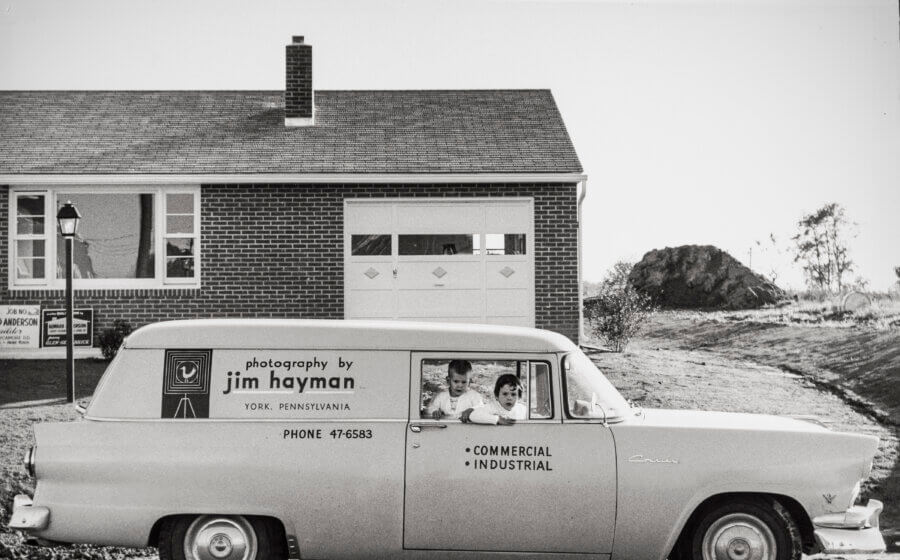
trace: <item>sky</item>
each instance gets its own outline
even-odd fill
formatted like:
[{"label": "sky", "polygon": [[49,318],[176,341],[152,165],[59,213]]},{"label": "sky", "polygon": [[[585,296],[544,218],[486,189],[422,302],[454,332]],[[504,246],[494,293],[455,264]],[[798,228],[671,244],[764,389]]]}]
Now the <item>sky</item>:
[{"label": "sky", "polygon": [[598,281],[617,260],[637,261],[649,250],[688,244],[714,244],[762,274],[776,273],[782,288],[802,288],[800,266],[792,262],[791,241],[800,219],[828,202],[839,202],[856,226],[849,248],[859,276],[880,292],[897,283],[893,268],[900,265],[900,45],[897,0],[602,0],[592,1],[456,0],[313,1],[159,0],[0,0],[0,89],[130,89],[283,90],[285,45],[297,34],[313,45],[315,89],[551,89],[588,178],[583,227],[583,277]]}]

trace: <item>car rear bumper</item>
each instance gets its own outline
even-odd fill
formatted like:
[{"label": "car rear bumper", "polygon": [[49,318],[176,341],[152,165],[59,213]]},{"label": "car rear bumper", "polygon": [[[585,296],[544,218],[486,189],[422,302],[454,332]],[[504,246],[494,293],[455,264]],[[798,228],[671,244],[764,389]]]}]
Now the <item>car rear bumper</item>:
[{"label": "car rear bumper", "polygon": [[883,507],[882,501],[870,500],[865,506],[860,505],[849,508],[846,512],[840,513],[827,514],[813,518],[814,534],[817,542],[822,551],[827,554],[880,553],[886,549],[884,540],[879,530],[879,517]]},{"label": "car rear bumper", "polygon": [[33,505],[33,501],[31,497],[25,494],[20,494],[15,496],[13,503],[13,510],[9,524],[9,528],[30,531],[40,531],[46,529],[49,524],[50,518],[50,510],[46,507],[37,507]]}]

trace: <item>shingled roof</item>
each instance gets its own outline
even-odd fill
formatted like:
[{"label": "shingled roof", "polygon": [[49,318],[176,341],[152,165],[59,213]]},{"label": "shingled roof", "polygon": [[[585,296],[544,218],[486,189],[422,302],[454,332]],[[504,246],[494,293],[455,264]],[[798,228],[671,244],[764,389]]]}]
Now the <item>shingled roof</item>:
[{"label": "shingled roof", "polygon": [[580,173],[582,169],[552,95],[548,90],[455,90],[447,91],[316,91],[314,127],[285,127],[283,93],[278,91],[0,91],[0,174],[369,174]]}]

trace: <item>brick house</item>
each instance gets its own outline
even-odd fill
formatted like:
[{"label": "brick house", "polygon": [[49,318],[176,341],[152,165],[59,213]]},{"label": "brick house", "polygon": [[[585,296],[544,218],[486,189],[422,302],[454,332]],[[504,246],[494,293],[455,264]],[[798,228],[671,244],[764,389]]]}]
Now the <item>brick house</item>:
[{"label": "brick house", "polygon": [[297,36],[286,48],[286,91],[0,91],[0,249],[0,305],[64,306],[64,253],[54,220],[58,207],[70,199],[83,215],[74,249],[76,306],[93,308],[96,334],[120,318],[136,326],[160,320],[211,317],[373,318],[480,322],[536,326],[579,338],[580,311],[579,212],[587,180],[549,90],[359,91],[313,91],[311,46]]}]

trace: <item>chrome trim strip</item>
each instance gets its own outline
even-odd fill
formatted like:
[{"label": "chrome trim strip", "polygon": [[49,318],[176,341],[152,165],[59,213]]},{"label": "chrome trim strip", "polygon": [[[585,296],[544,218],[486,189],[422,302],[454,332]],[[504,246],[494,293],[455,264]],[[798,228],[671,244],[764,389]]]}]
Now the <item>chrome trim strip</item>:
[{"label": "chrome trim strip", "polygon": [[[397,423],[424,423],[429,424],[439,422],[451,422],[455,424],[465,424],[457,420],[443,419],[439,421],[427,419],[361,419],[327,418],[316,419],[308,418],[213,418],[191,419],[167,418],[108,418],[92,416],[84,416],[85,420],[100,422],[153,423],[171,423],[188,424],[211,423],[296,423],[304,424],[309,423],[323,424],[334,423],[355,423],[359,424],[374,423],[378,424]],[[558,424],[562,422],[558,419],[534,419],[517,421],[517,424]],[[600,423],[593,419],[588,419],[577,423]]]},{"label": "chrome trim strip", "polygon": [[323,418],[319,419],[303,418],[203,418],[190,419],[170,418],[108,418],[92,416],[85,416],[84,420],[102,422],[177,423],[182,424],[254,422],[252,423],[404,423],[408,423],[409,419],[369,419]]}]

